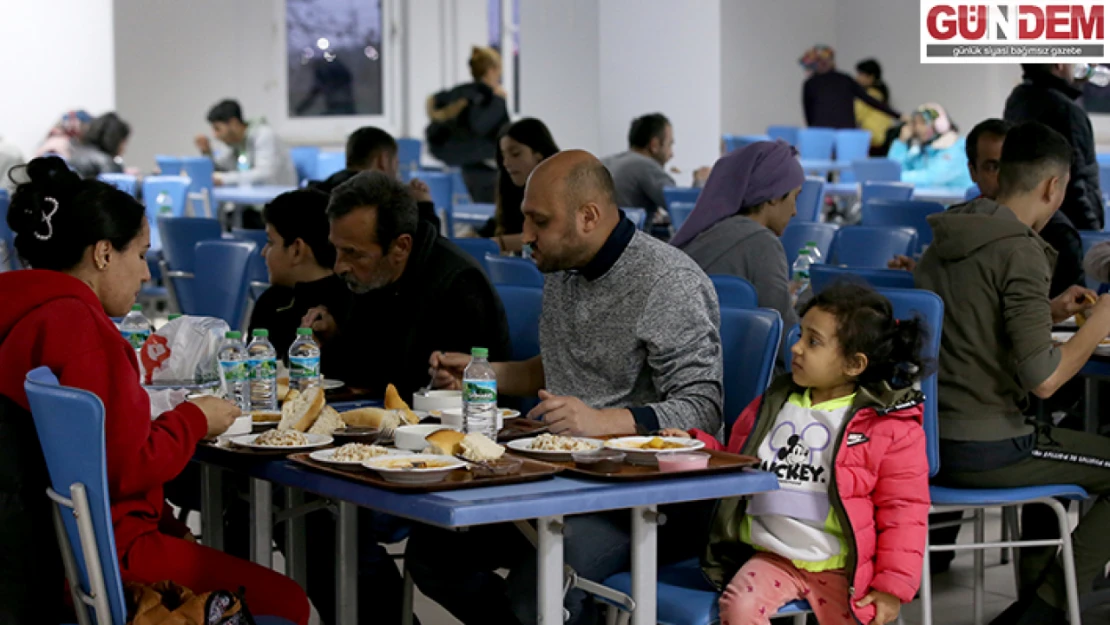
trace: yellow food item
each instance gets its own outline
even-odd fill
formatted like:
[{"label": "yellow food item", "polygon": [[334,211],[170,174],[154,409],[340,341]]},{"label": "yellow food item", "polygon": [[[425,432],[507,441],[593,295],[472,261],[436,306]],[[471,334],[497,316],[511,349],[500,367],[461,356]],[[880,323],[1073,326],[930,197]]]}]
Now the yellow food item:
[{"label": "yellow food item", "polygon": [[417,424],[419,419],[404,400],[400,396],[396,388],[393,384],[389,384],[385,392],[384,399],[384,407],[388,410],[401,410],[406,421],[410,424]]},{"label": "yellow food item", "polygon": [[466,436],[461,432],[449,429],[442,429],[434,432],[425,437],[430,446],[437,454],[451,456],[462,453],[463,450],[461,444]]},{"label": "yellow food item", "polygon": [[391,469],[430,469],[445,468],[454,466],[458,464],[450,460],[438,460],[431,458],[418,460],[408,459],[386,460],[372,463],[372,467],[377,467]]}]

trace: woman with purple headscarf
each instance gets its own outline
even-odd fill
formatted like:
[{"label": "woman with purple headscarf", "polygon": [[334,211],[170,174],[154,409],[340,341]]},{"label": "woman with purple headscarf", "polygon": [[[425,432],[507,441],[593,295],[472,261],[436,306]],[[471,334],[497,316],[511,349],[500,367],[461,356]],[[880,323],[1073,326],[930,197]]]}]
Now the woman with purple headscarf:
[{"label": "woman with purple headscarf", "polygon": [[755,143],[721,157],[714,166],[692,213],[670,242],[686,252],[708,274],[733,275],[752,282],[757,292],[759,306],[778,310],[787,329],[797,322],[789,287],[789,273],[783,247],[779,239],[795,212],[795,201],[806,178],[792,146],[781,141]]}]

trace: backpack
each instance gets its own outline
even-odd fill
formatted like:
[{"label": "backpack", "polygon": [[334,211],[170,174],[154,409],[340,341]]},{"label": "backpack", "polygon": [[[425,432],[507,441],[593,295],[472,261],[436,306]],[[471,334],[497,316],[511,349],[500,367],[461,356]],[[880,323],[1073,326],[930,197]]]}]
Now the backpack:
[{"label": "backpack", "polygon": [[125,596],[129,625],[254,625],[254,621],[243,598],[244,588],[235,593],[221,590],[195,595],[191,590],[167,580],[151,585],[129,583],[125,585]]}]

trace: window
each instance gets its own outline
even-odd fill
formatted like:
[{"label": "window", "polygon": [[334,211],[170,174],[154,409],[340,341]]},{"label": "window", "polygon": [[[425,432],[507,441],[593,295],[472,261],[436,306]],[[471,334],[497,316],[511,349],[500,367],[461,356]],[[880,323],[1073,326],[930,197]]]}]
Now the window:
[{"label": "window", "polygon": [[[502,82],[512,98],[511,107],[513,111],[520,111],[519,46],[520,0],[488,0],[489,45],[501,54],[503,70]],[[504,51],[506,47],[510,48],[509,55]],[[507,9],[512,15],[504,14]]]},{"label": "window", "polygon": [[288,109],[290,118],[330,116],[380,116],[384,114],[384,85],[382,0],[286,0],[286,60]]}]

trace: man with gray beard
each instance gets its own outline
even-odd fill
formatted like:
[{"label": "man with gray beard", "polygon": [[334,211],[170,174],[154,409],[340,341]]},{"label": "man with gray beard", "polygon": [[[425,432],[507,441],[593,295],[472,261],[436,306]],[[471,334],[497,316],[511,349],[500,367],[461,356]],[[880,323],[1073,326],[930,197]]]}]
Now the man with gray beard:
[{"label": "man with gray beard", "polygon": [[348,311],[337,320],[326,308],[313,308],[306,314],[302,324],[313,329],[322,347],[322,370],[327,377],[345,381],[349,388],[365,391],[370,398],[382,398],[387,384],[394,384],[403,398],[410,398],[414,392],[428,383],[428,354],[435,352],[467,352],[474,347],[487,347],[491,358],[505,359],[510,356],[510,341],[504,309],[495,291],[477,261],[446,238],[439,236],[434,227],[419,219],[416,204],[408,187],[380,172],[366,170],[332,190],[328,209],[330,240],[337,250],[334,272],[344,280],[353,294]]}]

